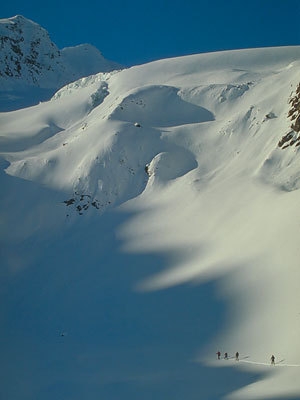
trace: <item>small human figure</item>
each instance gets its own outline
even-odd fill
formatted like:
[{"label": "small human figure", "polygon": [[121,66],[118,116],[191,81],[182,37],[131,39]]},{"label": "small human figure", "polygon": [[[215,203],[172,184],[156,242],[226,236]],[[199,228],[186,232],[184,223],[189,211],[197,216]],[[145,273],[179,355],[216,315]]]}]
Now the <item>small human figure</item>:
[{"label": "small human figure", "polygon": [[275,357],[273,354],[271,357],[271,365],[275,366]]},{"label": "small human figure", "polygon": [[218,360],[220,360],[221,352],[219,351],[215,354],[217,354]]},{"label": "small human figure", "polygon": [[229,353],[225,352],[224,357],[224,359],[228,360],[228,354]]},{"label": "small human figure", "polygon": [[236,352],[235,357],[236,357],[236,361],[239,361],[239,352]]}]

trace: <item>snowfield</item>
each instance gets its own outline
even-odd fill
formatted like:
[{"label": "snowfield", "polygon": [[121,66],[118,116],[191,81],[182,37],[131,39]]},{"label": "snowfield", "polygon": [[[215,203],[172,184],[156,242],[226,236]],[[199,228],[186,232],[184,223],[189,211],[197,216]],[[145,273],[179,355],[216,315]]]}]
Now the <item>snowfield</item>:
[{"label": "snowfield", "polygon": [[[209,53],[158,61],[124,70],[95,74],[74,82],[60,89],[50,100],[34,106],[0,114],[1,194],[0,198],[1,282],[1,351],[2,357],[0,394],[7,399],[140,400],[294,399],[300,398],[300,302],[300,246],[300,191],[299,132],[295,123],[299,115],[296,100],[291,114],[291,99],[297,99],[299,79],[300,47],[281,47]],[[269,365],[272,353],[275,357],[276,367]],[[215,355],[219,349],[223,353],[220,361]],[[240,352],[240,361],[233,359],[236,351]],[[224,351],[229,353],[229,360],[223,360]]]}]

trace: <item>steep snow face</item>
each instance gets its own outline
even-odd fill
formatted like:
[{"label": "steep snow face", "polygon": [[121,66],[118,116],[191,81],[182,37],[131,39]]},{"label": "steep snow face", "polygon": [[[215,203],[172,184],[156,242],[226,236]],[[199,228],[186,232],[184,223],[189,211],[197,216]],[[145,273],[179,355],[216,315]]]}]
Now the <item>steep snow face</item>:
[{"label": "steep snow face", "polygon": [[116,63],[106,60],[96,48],[88,44],[67,48],[60,50],[57,47],[51,40],[47,31],[34,22],[18,15],[8,19],[0,19],[0,86],[1,92],[7,91],[6,97],[1,100],[1,107],[5,110],[5,101],[15,101],[18,107],[18,94],[21,98],[21,92],[25,90],[30,93],[30,88],[33,87],[37,96],[40,95],[40,100],[44,100],[44,96],[48,96],[62,86],[79,78],[100,72],[105,72],[122,68]]},{"label": "steep snow face", "polygon": [[[61,276],[70,276],[69,250],[78,246],[77,256],[71,256],[72,268],[82,279],[86,268],[92,267],[94,273],[84,278],[84,284],[76,282],[76,294],[65,295],[59,283],[47,288],[43,296],[53,304],[51,323],[61,324],[54,311],[57,306],[67,319],[70,304],[85,304],[87,293],[93,293],[97,301],[90,301],[88,315],[95,313],[101,303],[98,284],[106,294],[104,281],[113,282],[110,288],[124,306],[117,317],[123,321],[121,313],[131,310],[144,327],[155,326],[161,305],[145,303],[147,296],[166,296],[168,322],[174,299],[172,288],[184,288],[184,295],[203,290],[204,282],[216,282],[219,297],[227,308],[227,320],[208,332],[210,344],[202,331],[205,324],[211,326],[216,312],[208,299],[190,304],[184,312],[188,316],[184,323],[175,314],[174,319],[182,336],[175,346],[169,331],[167,341],[155,341],[157,354],[165,349],[174,355],[174,347],[186,348],[190,332],[201,325],[188,356],[202,364],[201,375],[210,368],[225,366],[237,369],[217,389],[210,378],[180,398],[209,398],[219,400],[223,395],[233,399],[253,399],[300,396],[300,386],[296,376],[299,366],[299,244],[299,180],[298,111],[300,47],[292,47],[215,53],[159,61],[117,72],[100,73],[78,80],[60,89],[49,101],[31,108],[0,114],[2,168],[7,174],[1,176],[9,189],[4,193],[0,216],[4,222],[0,240],[8,246],[4,261],[6,269],[18,275],[17,265],[30,271],[32,254],[20,262],[12,255],[18,243],[38,243],[40,253],[49,255],[48,240],[65,255],[62,263],[58,255],[55,262]],[[167,357],[177,368],[172,376],[163,371],[155,375],[160,359],[156,362],[139,378],[121,374],[116,380],[136,387],[147,380],[149,392],[163,381],[156,398],[164,400],[179,375],[190,384],[193,379],[185,362],[181,365],[171,357]],[[95,349],[102,343],[100,338],[94,338],[94,348],[80,352],[78,363],[88,360],[96,381],[99,373],[95,364]],[[127,367],[132,348],[132,331],[119,343],[118,356]],[[120,238],[123,251],[138,258],[134,276],[124,255],[119,255],[114,239],[107,243],[109,234]],[[211,361],[219,347],[231,355],[240,352],[240,362]],[[122,225],[114,225],[115,232],[106,231],[106,222],[116,220],[122,214]],[[16,210],[8,206],[14,193],[23,200]],[[280,367],[270,371],[268,362],[273,352]],[[253,377],[253,370],[258,378],[250,385],[252,378],[237,381],[238,372]],[[206,311],[206,320],[190,313],[190,309]],[[131,399],[130,393],[121,385],[118,397]],[[48,260],[40,255],[37,264],[48,270]],[[85,317],[88,332],[94,329],[93,318]],[[23,218],[22,230],[13,229],[18,218]],[[133,302],[127,286],[138,289]],[[84,332],[73,338],[79,349]],[[59,293],[61,302],[58,306],[50,293]],[[81,376],[88,393],[91,382]],[[105,394],[103,380],[96,392]],[[50,365],[46,381],[54,379]],[[176,297],[176,307],[187,303]],[[67,244],[67,254],[62,250],[61,243]],[[146,345],[140,336],[137,345]],[[117,258],[108,265],[112,253]],[[143,263],[139,263],[138,255],[144,255]],[[84,251],[78,245],[81,235]],[[141,301],[141,310],[133,307]],[[80,321],[83,313],[78,313],[76,321]],[[12,304],[23,303],[18,297]],[[119,210],[112,218],[111,210]],[[166,260],[157,262],[157,255]],[[41,277],[37,287],[44,284]],[[94,275],[100,277],[95,284]],[[196,353],[201,346],[201,356]],[[140,391],[139,398],[146,398]],[[195,375],[198,383],[199,371]]]}]

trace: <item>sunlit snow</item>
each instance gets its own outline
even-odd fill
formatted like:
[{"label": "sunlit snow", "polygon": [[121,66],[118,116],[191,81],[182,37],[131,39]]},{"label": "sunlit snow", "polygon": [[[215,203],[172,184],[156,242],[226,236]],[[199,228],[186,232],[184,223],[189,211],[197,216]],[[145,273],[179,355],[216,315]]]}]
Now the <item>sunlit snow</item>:
[{"label": "sunlit snow", "polygon": [[[300,46],[223,52],[168,59],[109,73],[101,73],[77,81],[61,89],[51,100],[32,107],[0,114],[1,185],[0,234],[2,252],[1,283],[1,391],[5,399],[87,399],[158,400],[299,398],[300,270],[299,146],[294,143],[284,148],[277,145],[291,129],[289,100],[295,93],[299,82]],[[272,353],[276,358],[275,368],[269,364]],[[240,352],[240,361],[234,361],[235,351]],[[224,351],[230,354],[229,360],[223,360]],[[223,353],[220,361],[216,356],[218,349]]]}]

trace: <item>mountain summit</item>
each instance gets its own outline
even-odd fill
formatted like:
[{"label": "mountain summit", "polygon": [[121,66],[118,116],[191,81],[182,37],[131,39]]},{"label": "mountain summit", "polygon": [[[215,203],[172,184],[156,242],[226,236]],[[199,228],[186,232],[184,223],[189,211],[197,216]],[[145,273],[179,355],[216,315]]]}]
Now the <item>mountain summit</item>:
[{"label": "mountain summit", "polygon": [[[96,48],[89,44],[84,44],[59,50],[57,46],[52,42],[47,31],[36,23],[20,15],[10,18],[0,20],[0,92],[6,92],[6,96],[2,95],[0,99],[0,109],[15,108],[30,104],[19,100],[28,100],[28,89],[35,94],[31,104],[48,97],[61,87],[82,77],[91,75],[100,72],[105,72],[122,68],[119,64],[106,60]],[[13,92],[18,92],[17,96],[8,96]]]}]

